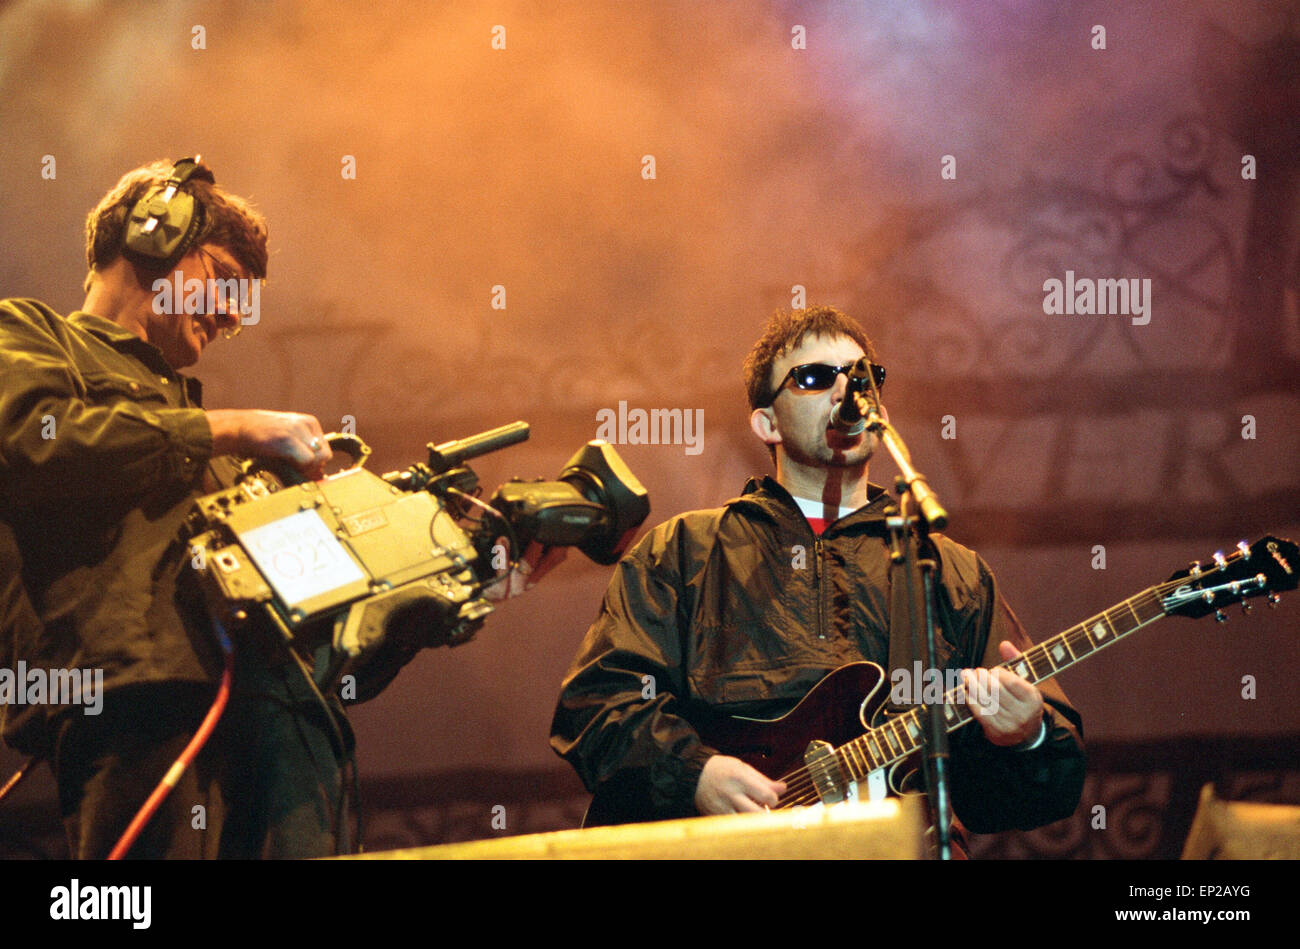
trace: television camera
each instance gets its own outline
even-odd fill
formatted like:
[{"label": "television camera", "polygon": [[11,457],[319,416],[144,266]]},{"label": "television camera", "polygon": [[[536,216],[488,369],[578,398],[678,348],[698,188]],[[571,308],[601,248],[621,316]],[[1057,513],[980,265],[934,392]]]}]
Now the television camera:
[{"label": "television camera", "polygon": [[554,481],[513,479],[500,486],[487,503],[479,498],[478,478],[465,461],[528,439],[530,427],[521,420],[462,440],[427,445],[429,461],[380,476],[363,467],[371,449],[356,436],[334,433],[325,437],[332,449],[351,456],[352,465],[319,481],[304,481],[291,470],[254,461],[241,466],[231,486],[197,500],[189,519],[190,552],[211,618],[238,638],[241,628],[267,623],[301,655],[329,643],[332,663],[322,685],[356,673],[358,702],[377,694],[421,648],[468,642],[494,608],[484,594],[534,541],[544,546],[575,546],[596,563],[613,564],[624,552],[649,512],[649,495],[610,444],[594,439],[574,454]]}]

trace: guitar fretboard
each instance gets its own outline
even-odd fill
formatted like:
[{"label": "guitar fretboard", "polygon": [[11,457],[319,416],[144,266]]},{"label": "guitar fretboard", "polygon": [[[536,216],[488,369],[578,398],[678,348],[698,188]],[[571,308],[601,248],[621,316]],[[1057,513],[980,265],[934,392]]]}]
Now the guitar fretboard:
[{"label": "guitar fretboard", "polygon": [[[1166,615],[1159,592],[1169,584],[1149,588],[1029,649],[1017,658],[1000,665],[1034,684],[1047,679],[1126,636]],[[921,747],[923,731],[922,710],[919,706],[890,719],[837,749],[835,753],[840,765],[853,781],[915,753]],[[946,730],[951,732],[974,720],[963,686],[944,692],[942,709]]]}]

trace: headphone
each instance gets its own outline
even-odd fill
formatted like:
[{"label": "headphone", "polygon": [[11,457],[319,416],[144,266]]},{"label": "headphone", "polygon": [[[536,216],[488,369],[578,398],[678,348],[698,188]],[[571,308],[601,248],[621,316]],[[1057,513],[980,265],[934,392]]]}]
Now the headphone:
[{"label": "headphone", "polygon": [[131,209],[123,242],[122,254],[130,261],[152,271],[164,272],[172,269],[192,248],[204,224],[205,214],[203,204],[182,188],[189,180],[200,180],[216,183],[212,172],[200,164],[201,155],[176,161],[166,182],[150,189]]}]

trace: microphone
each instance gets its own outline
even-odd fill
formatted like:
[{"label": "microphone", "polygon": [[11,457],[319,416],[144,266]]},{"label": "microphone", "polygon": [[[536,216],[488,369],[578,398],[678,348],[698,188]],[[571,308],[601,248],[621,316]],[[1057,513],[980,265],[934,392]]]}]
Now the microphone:
[{"label": "microphone", "polygon": [[837,431],[850,436],[860,434],[867,427],[856,395],[869,385],[870,364],[867,357],[863,356],[854,365],[847,378],[847,387],[844,399],[834,407],[830,417],[830,425]]}]

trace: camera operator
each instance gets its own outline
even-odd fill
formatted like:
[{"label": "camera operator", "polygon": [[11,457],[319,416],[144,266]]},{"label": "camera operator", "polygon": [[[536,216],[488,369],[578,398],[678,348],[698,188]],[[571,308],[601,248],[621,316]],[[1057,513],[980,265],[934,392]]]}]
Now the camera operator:
[{"label": "camera operator", "polygon": [[[242,289],[267,274],[267,229],[263,217],[244,200],[223,190],[198,160],[152,163],[127,173],[90,213],[86,224],[87,292],[81,309],[65,317],[34,299],[0,300],[0,661],[9,668],[102,670],[102,706],[97,713],[71,703],[4,706],[3,737],[13,747],[50,761],[72,857],[104,858],[191,737],[213,700],[225,659],[187,574],[191,566],[181,527],[196,498],[220,487],[221,456],[237,455],[285,463],[307,478],[319,478],[332,454],[316,417],[288,412],[201,409],[199,381],[181,374],[218,338],[240,332]],[[236,649],[232,696],[218,729],[131,849],[131,857],[311,857],[346,850],[342,778],[353,740],[339,707],[328,714],[283,650],[269,642]],[[217,290],[196,306],[178,296],[160,307],[159,278],[179,288],[196,279]]]}]

